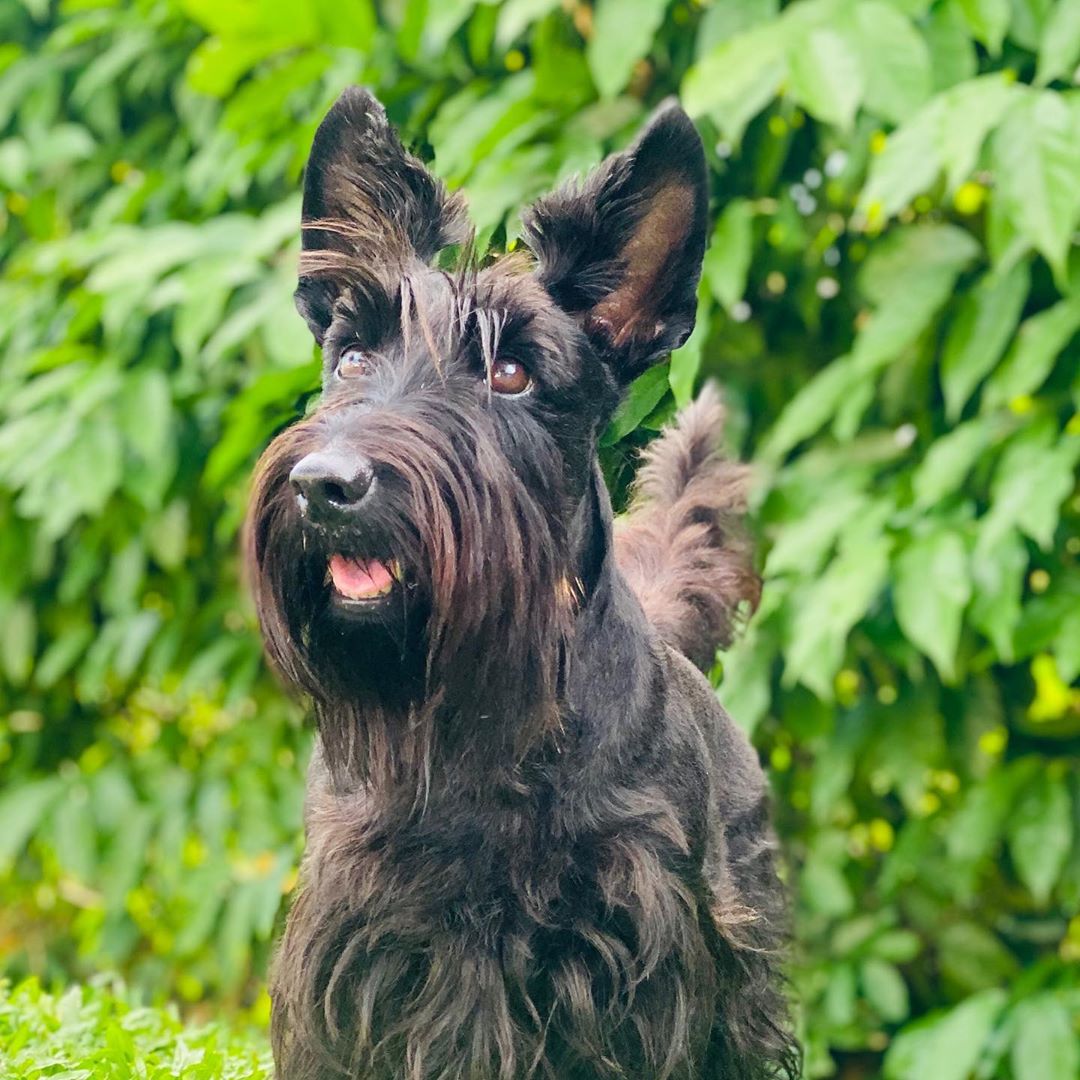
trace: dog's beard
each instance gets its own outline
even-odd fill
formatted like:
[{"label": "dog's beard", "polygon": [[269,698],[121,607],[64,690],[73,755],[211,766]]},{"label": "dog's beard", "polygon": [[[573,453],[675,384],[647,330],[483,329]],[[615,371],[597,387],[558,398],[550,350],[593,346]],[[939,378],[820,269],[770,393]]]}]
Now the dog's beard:
[{"label": "dog's beard", "polygon": [[516,469],[496,443],[486,417],[448,411],[444,401],[365,417],[357,448],[374,462],[382,486],[377,504],[354,524],[329,530],[313,528],[303,519],[288,478],[291,468],[322,439],[318,415],[287,430],[267,449],[257,475],[248,530],[248,554],[252,585],[268,654],[285,679],[313,699],[327,765],[339,780],[395,783],[411,777],[426,788],[436,767],[464,781],[488,782],[496,769],[509,777],[524,754],[555,727],[562,665],[574,604],[560,457],[533,446],[527,467]]}]

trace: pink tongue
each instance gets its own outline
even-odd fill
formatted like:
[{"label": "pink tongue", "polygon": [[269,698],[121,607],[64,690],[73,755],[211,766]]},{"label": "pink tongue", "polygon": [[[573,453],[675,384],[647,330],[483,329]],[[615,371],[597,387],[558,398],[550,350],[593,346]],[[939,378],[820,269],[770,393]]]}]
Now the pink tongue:
[{"label": "pink tongue", "polygon": [[329,562],[329,569],[334,588],[341,594],[350,599],[365,599],[380,595],[388,590],[392,584],[393,578],[388,567],[378,560],[361,560],[347,559],[340,555],[334,555]]}]

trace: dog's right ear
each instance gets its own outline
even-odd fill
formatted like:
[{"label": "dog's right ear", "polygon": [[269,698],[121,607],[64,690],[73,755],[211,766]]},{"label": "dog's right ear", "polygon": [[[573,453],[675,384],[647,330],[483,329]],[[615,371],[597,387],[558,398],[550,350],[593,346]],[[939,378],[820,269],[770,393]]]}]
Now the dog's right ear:
[{"label": "dog's right ear", "polygon": [[302,216],[302,251],[296,304],[320,345],[332,318],[334,305],[343,287],[357,272],[387,265],[391,274],[403,269],[415,258],[427,263],[445,245],[464,241],[469,233],[462,197],[450,194],[416,157],[406,152],[380,104],[368,90],[351,86],[342,93],[316,131],[305,174]]}]

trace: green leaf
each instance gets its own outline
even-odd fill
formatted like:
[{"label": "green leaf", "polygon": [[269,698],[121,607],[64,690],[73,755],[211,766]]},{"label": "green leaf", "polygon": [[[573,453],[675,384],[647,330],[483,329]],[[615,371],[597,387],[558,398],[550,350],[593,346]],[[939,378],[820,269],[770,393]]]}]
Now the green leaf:
[{"label": "green leaf", "polygon": [[743,297],[752,254],[752,234],[753,210],[746,199],[733,199],[727,205],[717,222],[703,265],[703,275],[713,295],[729,313],[737,302]]},{"label": "green leaf", "polygon": [[1007,662],[1014,660],[1013,635],[1022,614],[1021,602],[1028,565],[1028,554],[1023,540],[1015,530],[1009,530],[989,543],[977,542],[972,565],[974,593],[969,614],[972,624],[992,641],[1000,658]]},{"label": "green leaf", "polygon": [[983,397],[983,408],[989,410],[1008,403],[1019,397],[1036,391],[1048,377],[1058,356],[1080,328],[1080,295],[1060,301],[1050,308],[1024,321],[1004,362],[987,383]]},{"label": "green leaf", "polygon": [[35,685],[43,689],[51,688],[69,671],[83,654],[94,635],[93,627],[83,623],[75,623],[58,635],[54,635],[34,667],[33,676]]},{"label": "green leaf", "polygon": [[936,98],[888,137],[883,151],[872,161],[868,178],[857,203],[857,214],[875,226],[888,220],[911,202],[916,196],[930,188],[941,171],[942,163],[938,145],[938,131],[942,124],[943,104]]},{"label": "green leaf", "polygon": [[[859,273],[859,288],[869,301],[880,307],[897,302],[897,292],[915,289],[937,296],[949,292],[957,274],[980,253],[978,244],[966,231],[952,225],[928,223],[893,230],[879,242]],[[933,283],[931,288],[925,284],[928,279]]]},{"label": "green leaf", "polygon": [[878,306],[858,335],[853,352],[853,362],[859,370],[874,371],[894,359],[915,342],[930,323],[935,313],[952,294],[958,273],[978,252],[978,246],[968,234],[949,225],[922,225],[894,232],[877,246],[859,274],[859,289]]},{"label": "green leaf", "polygon": [[96,846],[97,836],[96,825],[91,814],[85,787],[78,785],[67,792],[64,798],[57,801],[47,828],[47,834],[56,857],[63,871],[85,884],[93,881],[96,868]]},{"label": "green leaf", "polygon": [[112,908],[122,907],[129,891],[135,887],[142,877],[148,856],[148,848],[153,832],[153,812],[147,805],[136,805],[126,814],[122,827],[118,829],[102,860],[100,874],[108,906]]},{"label": "green leaf", "polygon": [[991,507],[984,526],[983,542],[993,545],[1000,535],[1014,525],[1048,551],[1052,546],[1062,504],[1075,486],[1074,470],[1080,455],[1080,435],[1058,437],[1057,427],[1049,418],[1032,424],[1018,433],[1009,441],[998,463],[991,485]]},{"label": "green leaf", "polygon": [[1051,7],[1042,31],[1035,82],[1044,85],[1062,76],[1074,81],[1077,67],[1080,62],[1080,6],[1070,0],[1060,0]]},{"label": "green leaf", "polygon": [[585,130],[579,110],[593,102],[591,107],[599,111],[631,105],[626,99],[596,103],[594,83],[576,33],[561,18],[545,18],[536,28],[532,36],[531,49],[532,67],[536,75],[536,98],[545,105],[576,113],[577,123],[568,124],[561,132],[561,141],[566,149],[559,148],[560,176],[572,175],[575,155],[588,154],[588,159],[582,171],[597,163],[601,157],[595,132]]},{"label": "green leaf", "polygon": [[964,609],[971,596],[971,575],[968,553],[962,540],[956,533],[944,530],[913,540],[896,558],[893,594],[897,618],[906,636],[932,659],[945,681],[952,682],[957,675],[955,663]]},{"label": "green leaf", "polygon": [[706,54],[686,72],[681,88],[683,106],[692,117],[699,117],[707,114],[715,119],[727,139],[737,144],[750,120],[772,100],[787,73],[784,36],[771,24],[755,27],[724,42]]},{"label": "green leaf", "polygon": [[163,453],[171,441],[172,406],[171,391],[167,377],[160,370],[148,369],[132,372],[125,381],[120,401],[119,420],[128,443],[145,459],[149,460]]},{"label": "green leaf", "polygon": [[279,37],[255,37],[247,39],[212,36],[203,40],[189,56],[187,68],[187,82],[191,89],[201,94],[222,98],[232,92],[242,77],[263,60],[284,48],[288,43]]},{"label": "green leaf", "polygon": [[57,535],[64,531],[75,517],[82,513],[93,516],[99,514],[120,483],[123,475],[122,450],[116,425],[104,416],[86,426],[80,434],[78,443],[63,456],[57,485],[58,491],[57,501],[46,520],[44,527],[47,533]]},{"label": "green leaf", "polygon": [[537,115],[533,98],[536,81],[533,72],[526,70],[509,77],[494,88],[482,81],[473,82],[443,103],[429,125],[428,136],[435,149],[435,165],[439,175],[455,184],[464,181],[476,164],[488,157],[499,147],[504,151],[529,132],[530,125],[535,124]]},{"label": "green leaf", "polygon": [[799,878],[799,890],[805,904],[813,911],[827,916],[840,917],[850,914],[855,907],[855,899],[844,875],[842,868],[847,859],[845,835],[837,830],[823,830],[814,837],[806,856]]},{"label": "green leaf", "polygon": [[860,492],[848,490],[827,491],[808,512],[800,514],[792,520],[784,523],[767,557],[766,576],[771,579],[787,572],[808,576],[816,574],[829,553],[834,543],[849,522],[857,519],[867,507],[867,498]]},{"label": "green leaf", "polygon": [[749,736],[769,710],[771,697],[771,674],[775,659],[775,650],[770,643],[762,639],[752,626],[723,657],[723,680],[718,691],[718,696],[736,724]]},{"label": "green leaf", "polygon": [[1017,326],[1030,286],[1030,277],[1027,263],[1019,262],[1005,273],[988,272],[963,299],[945,342],[941,365],[941,378],[948,416],[954,420],[958,417],[980,381],[995,367]]},{"label": "green leaf", "polygon": [[1062,870],[1071,847],[1073,836],[1073,805],[1067,786],[1060,777],[1039,776],[1023,792],[1011,815],[1008,825],[1008,836],[1010,852],[1019,877],[1040,906],[1047,902]]},{"label": "green leaf", "polygon": [[977,72],[977,58],[975,48],[962,15],[954,5],[937,5],[923,25],[931,60],[931,69],[934,91],[942,91],[972,78]]},{"label": "green leaf", "polygon": [[888,0],[889,4],[893,7],[907,15],[913,17],[920,17],[926,14],[928,8],[932,6],[933,0]]},{"label": "green leaf", "polygon": [[506,0],[500,5],[495,40],[500,48],[506,49],[523,33],[528,26],[560,6],[560,0]]},{"label": "green leaf", "polygon": [[789,84],[792,95],[816,118],[844,129],[850,128],[864,89],[864,77],[859,55],[849,38],[839,31],[825,26],[814,26],[803,36],[793,36],[788,52]]},{"label": "green leaf", "polygon": [[866,998],[881,1018],[889,1023],[898,1023],[908,1016],[910,1008],[907,986],[901,974],[894,965],[875,957],[869,957],[862,962],[860,969],[860,979]]},{"label": "green leaf", "polygon": [[894,964],[906,963],[916,958],[922,950],[922,943],[918,935],[909,930],[896,928],[887,930],[875,938],[869,947],[873,955]]},{"label": "green leaf", "polygon": [[662,23],[670,0],[598,0],[594,8],[593,31],[588,43],[587,56],[593,78],[602,97],[613,97],[627,85],[637,61],[650,51],[656,32]]},{"label": "green leaf", "polygon": [[996,56],[1000,53],[1002,43],[1011,18],[1011,10],[1009,0],[953,0],[966,19],[974,36],[986,46],[991,55]]},{"label": "green leaf", "polygon": [[800,681],[824,701],[833,698],[833,680],[842,663],[848,634],[878,596],[887,576],[889,542],[884,536],[857,543],[851,542],[806,591],[794,613],[790,638],[785,657],[784,684],[790,686]]},{"label": "green leaf", "polygon": [[421,41],[425,55],[437,57],[447,46],[450,39],[468,18],[477,6],[479,0],[439,0],[438,4],[429,4],[426,13]]},{"label": "green leaf", "polygon": [[975,922],[961,921],[942,929],[939,941],[939,962],[943,976],[950,984],[970,993],[977,992],[999,986],[1016,976],[1019,966],[1016,959],[995,934]]},{"label": "green leaf", "polygon": [[37,637],[37,620],[34,606],[26,599],[18,599],[2,612],[2,625],[0,629],[0,663],[9,680],[17,686],[25,683],[30,675],[36,653]]},{"label": "green leaf", "polygon": [[908,205],[915,196],[930,188],[941,171],[945,171],[947,189],[953,190],[970,175],[988,133],[998,122],[1008,106],[1022,91],[1000,74],[991,74],[960,83],[933,98],[889,136],[883,151],[872,163],[868,179],[857,205],[857,211],[873,224],[886,220]]},{"label": "green leaf", "polygon": [[1062,619],[1059,632],[1054,642],[1054,650],[1061,679],[1067,683],[1074,682],[1080,674],[1080,606]]},{"label": "green leaf", "polygon": [[637,428],[659,403],[669,388],[669,368],[667,362],[649,368],[631,384],[628,391],[601,440],[601,446],[612,445]]},{"label": "green leaf", "polygon": [[810,379],[785,406],[778,419],[759,447],[759,457],[766,462],[778,461],[799,443],[813,434],[834,416],[842,403],[867,377],[856,368],[851,356],[847,355],[834,360]]},{"label": "green leaf", "polygon": [[990,442],[991,430],[984,419],[977,419],[961,425],[935,441],[913,474],[912,485],[916,509],[925,510],[950,495],[960,490],[963,482]]},{"label": "green leaf", "polygon": [[121,548],[113,553],[101,584],[101,599],[104,610],[110,614],[129,611],[134,608],[145,576],[146,568],[146,555],[142,542],[134,537]]},{"label": "green leaf", "polygon": [[1005,991],[991,989],[972,996],[948,1012],[934,1014],[905,1028],[894,1040],[885,1058],[884,1077],[888,1080],[968,1080],[979,1058],[1006,1001]]},{"label": "green leaf", "polygon": [[4,828],[0,832],[0,865],[5,864],[19,855],[62,791],[62,783],[57,777],[29,781],[11,787],[0,796],[0,818],[4,823]]},{"label": "green leaf", "polygon": [[[316,33],[320,43],[357,51],[364,51],[370,48],[377,29],[377,18],[373,0],[352,0],[344,5],[337,0],[317,0],[309,4],[317,20],[318,26]],[[292,22],[296,17],[290,11],[288,18]]]},{"label": "green leaf", "polygon": [[989,133],[999,122],[1007,109],[1024,91],[1004,73],[991,73],[959,84],[941,95],[942,111],[937,140],[938,153],[945,169],[947,189],[951,192],[967,179],[977,164],[980,151]]},{"label": "green leaf", "polygon": [[710,331],[711,302],[706,288],[700,287],[694,329],[687,341],[671,354],[669,365],[669,381],[676,406],[681,409],[692,400],[696,380],[700,370],[704,345]]},{"label": "green leaf", "polygon": [[831,966],[828,972],[828,979],[822,1003],[825,1020],[833,1027],[844,1028],[854,1023],[856,1014],[856,973],[854,967],[846,963],[840,962]]},{"label": "green leaf", "polygon": [[155,516],[147,530],[147,542],[151,554],[161,566],[168,570],[174,570],[181,565],[187,548],[189,531],[188,505],[183,499],[176,499]]},{"label": "green leaf", "polygon": [[930,57],[926,44],[909,20],[884,0],[863,0],[854,7],[853,16],[855,35],[864,58],[870,59],[864,64],[865,84],[864,107],[891,123],[900,123],[913,113],[929,96],[931,85]]},{"label": "green leaf", "polygon": [[1042,993],[1020,1002],[1011,1013],[1014,1031],[1011,1052],[1012,1069],[1015,1080],[1067,1080],[1080,1074],[1080,1045],[1075,1028],[1075,1012],[1066,1006],[1064,996],[1052,993]]},{"label": "green leaf", "polygon": [[698,30],[695,46],[696,55],[700,57],[736,35],[775,16],[779,8],[779,0],[727,0],[723,3],[712,4],[705,9]]},{"label": "green leaf", "polygon": [[1026,93],[1008,110],[993,138],[993,154],[995,175],[1002,206],[1021,235],[1046,257],[1059,280],[1065,278],[1067,254],[1080,213],[1080,186],[1075,182],[1080,170],[1080,141],[1075,114],[1061,96],[1049,91]]}]

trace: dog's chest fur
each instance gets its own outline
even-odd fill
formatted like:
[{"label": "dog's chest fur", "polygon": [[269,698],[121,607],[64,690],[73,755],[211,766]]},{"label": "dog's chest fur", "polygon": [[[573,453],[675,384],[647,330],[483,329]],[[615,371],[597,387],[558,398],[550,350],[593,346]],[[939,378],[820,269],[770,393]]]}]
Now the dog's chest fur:
[{"label": "dog's chest fur", "polygon": [[291,1006],[301,985],[307,999],[283,1027],[317,1016],[312,1045],[329,1046],[338,1062],[363,1077],[699,1076],[690,1063],[705,1056],[715,1008],[717,950],[724,948],[712,920],[711,895],[699,876],[706,856],[704,818],[691,799],[679,806],[679,789],[702,791],[707,750],[690,732],[674,736],[664,709],[664,680],[632,670],[621,689],[657,709],[651,722],[628,724],[618,747],[590,746],[594,726],[575,715],[566,716],[562,740],[503,791],[433,792],[423,812],[406,813],[365,790],[338,794],[318,757],[310,773],[305,887],[289,923],[277,974]]}]

